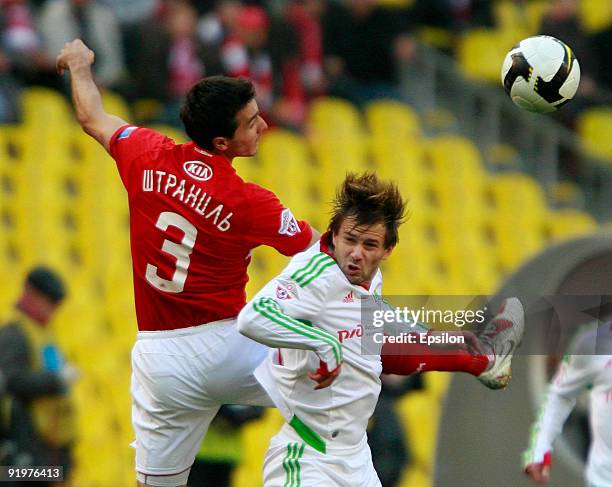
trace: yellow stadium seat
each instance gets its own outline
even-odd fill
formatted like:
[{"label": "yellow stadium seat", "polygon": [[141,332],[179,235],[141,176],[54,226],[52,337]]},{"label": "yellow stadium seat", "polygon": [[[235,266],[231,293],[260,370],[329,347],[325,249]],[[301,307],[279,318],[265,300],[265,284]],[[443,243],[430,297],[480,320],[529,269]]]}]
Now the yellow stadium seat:
[{"label": "yellow stadium seat", "polygon": [[259,164],[258,157],[236,157],[233,161],[233,166],[236,170],[239,176],[244,180],[250,182],[254,182],[260,184],[261,182],[259,179],[261,175],[259,168]]},{"label": "yellow stadium seat", "polygon": [[291,209],[296,217],[303,219],[309,219],[313,208],[311,201],[310,175],[314,172],[310,160],[307,146],[303,138],[283,130],[273,130],[265,134],[260,144],[258,154],[259,166],[257,170],[260,174],[258,179],[264,187],[269,188],[274,191],[284,204]]},{"label": "yellow stadium seat", "polygon": [[258,487],[262,485],[262,478],[263,460],[270,438],[277,433],[283,423],[283,420],[279,412],[275,409],[268,409],[262,419],[248,423],[242,430],[242,441],[245,451],[249,453],[233,474],[232,479],[232,484],[237,487],[247,486],[252,487]]},{"label": "yellow stadium seat", "polygon": [[38,87],[30,87],[23,91],[21,96],[24,121],[26,125],[35,125],[39,130],[45,128],[49,130],[74,123],[72,112],[67,100],[58,92],[50,89]]},{"label": "yellow stadium seat", "polygon": [[189,140],[185,133],[178,129],[174,127],[168,125],[158,124],[152,124],[150,128],[172,139],[178,144],[184,143]]},{"label": "yellow stadium seat", "polygon": [[586,31],[592,33],[604,30],[612,24],[612,3],[608,0],[580,0],[578,3],[578,12],[581,25]]},{"label": "yellow stadium seat", "polygon": [[434,205],[448,212],[455,214],[459,213],[466,216],[481,213],[485,181],[485,173],[479,151],[471,141],[459,136],[445,135],[428,140],[426,159],[430,166],[430,175],[428,186]]},{"label": "yellow stadium seat", "polygon": [[446,394],[452,375],[448,373],[440,372],[430,372],[423,375],[427,389],[433,396],[439,400],[442,400]]},{"label": "yellow stadium seat", "polygon": [[416,38],[423,43],[439,49],[453,49],[455,37],[453,32],[445,28],[424,25],[417,28],[415,32]]},{"label": "yellow stadium seat", "polygon": [[432,163],[432,167],[436,177],[455,178],[460,177],[460,181],[467,178],[483,176],[484,169],[481,155],[478,149],[470,139],[456,135],[443,135],[429,139],[427,147],[427,156]]},{"label": "yellow stadium seat", "polygon": [[420,120],[418,114],[407,104],[392,100],[376,100],[366,105],[364,112],[368,127],[370,132],[373,137],[392,141],[418,139],[422,136],[422,130]]},{"label": "yellow stadium seat", "polygon": [[500,29],[516,38],[517,42],[521,39],[538,33],[542,17],[548,7],[548,2],[541,0],[517,3],[512,0],[503,0],[495,2],[494,10],[497,23]]},{"label": "yellow stadium seat", "polygon": [[307,118],[307,138],[319,169],[318,173],[327,175],[320,180],[321,200],[330,201],[335,192],[336,185],[344,178],[346,171],[362,171],[368,168],[367,153],[367,142],[364,132],[360,113],[355,106],[344,100],[332,98],[319,98],[312,103]]},{"label": "yellow stadium seat", "polygon": [[428,471],[431,471],[434,463],[439,417],[440,419],[440,403],[433,395],[425,392],[415,392],[407,395],[398,401],[398,411],[406,427],[406,440],[410,443],[415,460],[417,464],[423,467]]},{"label": "yellow stadium seat", "polygon": [[119,94],[112,92],[108,90],[103,90],[102,95],[103,105],[106,111],[121,118],[129,123],[133,120],[131,110],[123,98]]},{"label": "yellow stadium seat", "polygon": [[483,80],[499,84],[501,75],[501,67],[506,54],[515,43],[519,42],[522,38],[520,34],[518,35],[509,36],[495,30],[479,29],[474,29],[466,34],[459,46],[458,58],[461,66],[465,74],[469,77]]},{"label": "yellow stadium seat", "polygon": [[362,133],[363,129],[362,125],[361,116],[357,108],[349,102],[344,100],[335,98],[323,97],[313,101],[307,116],[307,130],[314,132],[313,136],[320,137],[334,137],[346,135],[351,136]]},{"label": "yellow stadium seat", "polygon": [[555,240],[570,238],[591,233],[597,229],[597,223],[591,215],[582,211],[574,209],[566,209],[564,210],[550,212],[546,219],[546,227],[551,237]]},{"label": "yellow stadium seat", "polygon": [[379,139],[373,139],[371,147],[372,160],[376,171],[381,177],[396,182],[402,194],[409,202],[409,208],[412,215],[417,213],[421,218],[429,211],[429,203],[426,199],[426,181],[428,176],[424,156],[424,146],[417,140],[402,140],[392,143]]},{"label": "yellow stadium seat", "polygon": [[532,255],[541,248],[544,242],[544,222],[547,212],[545,196],[541,188],[535,180],[527,175],[519,173],[506,173],[489,179],[487,192],[491,210],[486,217],[487,221],[486,226],[490,234],[502,267],[506,271],[513,269],[526,258]]},{"label": "yellow stadium seat", "polygon": [[583,138],[586,147],[589,153],[594,156],[612,162],[612,137],[609,136],[612,132],[612,109],[603,107],[596,107],[584,111],[578,118],[577,127],[578,131]]},{"label": "yellow stadium seat", "polygon": [[[411,465],[405,472],[400,481],[399,487],[433,487],[433,480],[428,470],[419,465]],[[413,440],[418,442],[418,439]]]},{"label": "yellow stadium seat", "polygon": [[488,178],[487,184],[489,201],[496,211],[510,216],[514,215],[521,218],[541,218],[546,208],[546,197],[540,185],[531,177],[522,173],[509,172]]}]

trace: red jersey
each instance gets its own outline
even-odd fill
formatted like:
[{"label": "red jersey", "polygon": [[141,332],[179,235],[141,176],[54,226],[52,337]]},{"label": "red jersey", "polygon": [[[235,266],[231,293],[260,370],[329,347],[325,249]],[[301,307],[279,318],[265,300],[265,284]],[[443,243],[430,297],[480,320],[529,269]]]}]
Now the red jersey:
[{"label": "red jersey", "polygon": [[236,316],[246,303],[245,286],[248,280],[247,271],[251,250],[262,244],[272,246],[284,255],[292,255],[306,248],[312,237],[312,230],[305,221],[296,221],[289,209],[285,208],[273,193],[255,184],[242,181],[227,158],[205,151],[192,142],[180,145],[153,130],[128,125],[121,128],[111,138],[110,149],[129,197],[131,243],[136,311],[139,330],[166,330],[193,326]]}]

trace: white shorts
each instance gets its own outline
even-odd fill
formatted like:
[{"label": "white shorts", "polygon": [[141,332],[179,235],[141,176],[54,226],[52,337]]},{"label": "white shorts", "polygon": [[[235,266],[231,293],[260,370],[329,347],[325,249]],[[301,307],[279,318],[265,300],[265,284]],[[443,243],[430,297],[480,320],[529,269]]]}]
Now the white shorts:
[{"label": "white shorts", "polygon": [[264,477],[264,487],[381,487],[381,483],[373,466],[371,452],[365,436],[361,442],[353,448],[333,451],[328,450],[325,454],[318,451],[303,442],[291,427],[285,424],[279,433],[272,438],[265,456],[263,471]]},{"label": "white shorts", "polygon": [[187,471],[193,463],[197,452],[211,422],[222,404],[232,404],[274,406],[253,375],[253,371],[266,358],[269,348],[245,337],[238,332],[234,319],[183,329],[155,332],[139,332],[137,340],[132,351],[132,418],[136,439],[133,445],[136,450],[136,471],[150,475],[169,475]]}]

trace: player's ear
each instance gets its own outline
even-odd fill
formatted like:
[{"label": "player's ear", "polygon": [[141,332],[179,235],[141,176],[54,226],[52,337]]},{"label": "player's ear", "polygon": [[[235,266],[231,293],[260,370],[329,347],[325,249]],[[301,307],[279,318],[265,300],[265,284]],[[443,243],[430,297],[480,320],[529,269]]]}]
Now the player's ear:
[{"label": "player's ear", "polygon": [[224,151],[228,149],[228,139],[225,137],[216,137],[212,139],[212,144],[215,149],[219,151]]},{"label": "player's ear", "polygon": [[396,246],[391,246],[386,248],[382,258],[381,260],[387,260],[391,254],[395,247]]}]

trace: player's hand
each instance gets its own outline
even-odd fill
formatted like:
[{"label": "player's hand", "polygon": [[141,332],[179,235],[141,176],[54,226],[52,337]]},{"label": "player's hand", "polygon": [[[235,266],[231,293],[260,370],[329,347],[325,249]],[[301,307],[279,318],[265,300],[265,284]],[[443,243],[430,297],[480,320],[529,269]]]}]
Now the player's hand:
[{"label": "player's hand", "polygon": [[308,377],[318,383],[314,388],[316,390],[322,389],[330,386],[339,374],[341,369],[342,364],[340,363],[333,371],[329,371],[326,364],[323,362],[321,362],[320,367],[313,373],[309,373]]},{"label": "player's hand", "polygon": [[550,466],[546,465],[542,463],[535,463],[529,465],[525,467],[525,472],[536,484],[544,485],[548,483],[550,478]]},{"label": "player's hand", "polygon": [[550,472],[552,457],[551,453],[547,452],[544,456],[543,462],[539,463],[532,463],[527,465],[524,469],[525,474],[529,477],[536,483],[540,485],[544,485],[548,483],[550,479]]},{"label": "player's hand", "polygon": [[90,66],[93,64],[95,56],[94,52],[85,45],[82,40],[78,39],[73,40],[73,41],[66,43],[58,56],[56,60],[56,67],[58,74],[62,75],[65,70],[70,70],[78,66]]},{"label": "player's hand", "polygon": [[60,379],[61,379],[65,387],[68,388],[80,377],[80,373],[78,368],[69,363],[66,363],[59,372]]}]

